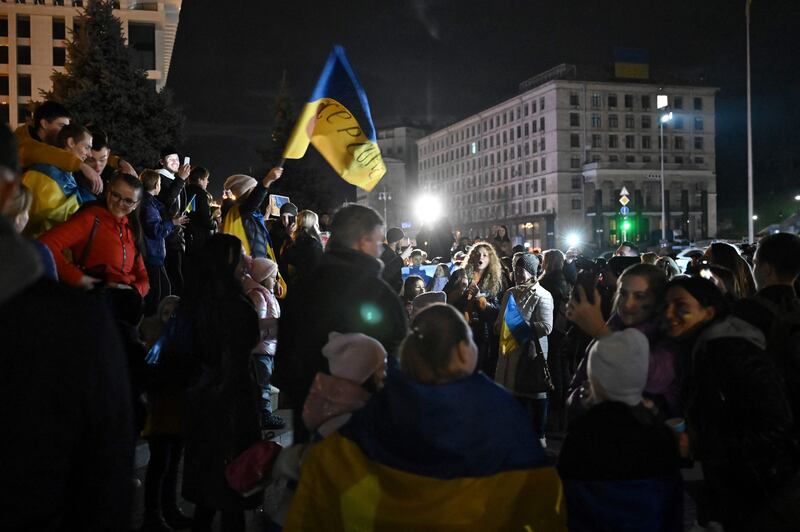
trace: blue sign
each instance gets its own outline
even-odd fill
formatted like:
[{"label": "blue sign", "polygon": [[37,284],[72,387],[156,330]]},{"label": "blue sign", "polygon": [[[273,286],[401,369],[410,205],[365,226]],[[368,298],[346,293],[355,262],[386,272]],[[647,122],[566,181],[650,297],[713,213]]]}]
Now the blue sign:
[{"label": "blue sign", "polygon": [[619,211],[621,215],[628,215],[630,211],[629,207],[625,206],[622,206]]}]

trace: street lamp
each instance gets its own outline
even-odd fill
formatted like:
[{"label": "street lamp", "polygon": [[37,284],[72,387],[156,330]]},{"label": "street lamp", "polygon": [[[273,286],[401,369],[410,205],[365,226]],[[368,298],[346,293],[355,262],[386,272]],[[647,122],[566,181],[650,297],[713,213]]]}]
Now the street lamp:
[{"label": "street lamp", "polygon": [[418,219],[424,223],[433,223],[443,215],[443,208],[439,199],[432,195],[425,195],[418,197],[415,203],[415,213]]},{"label": "street lamp", "polygon": [[378,193],[378,200],[383,201],[383,205],[384,223],[387,227],[390,226],[387,217],[387,201],[390,201],[392,198],[390,192],[387,192],[384,184],[382,191]]},{"label": "street lamp", "polygon": [[672,120],[673,116],[672,112],[666,112],[667,107],[666,102],[666,96],[658,94],[657,99],[658,104],[663,103],[664,106],[659,109],[665,109],[659,120],[660,130],[660,163],[661,185],[661,209],[662,243],[666,243],[667,239],[666,234],[667,224],[666,215],[665,193],[664,156],[664,137],[663,132],[664,128],[664,124]]}]

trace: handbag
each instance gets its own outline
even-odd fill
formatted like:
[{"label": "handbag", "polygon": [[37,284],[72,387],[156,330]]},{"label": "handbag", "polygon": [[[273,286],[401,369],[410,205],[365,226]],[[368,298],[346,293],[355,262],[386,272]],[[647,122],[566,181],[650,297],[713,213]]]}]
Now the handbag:
[{"label": "handbag", "polygon": [[224,473],[228,484],[231,488],[244,496],[248,496],[261,489],[263,481],[269,477],[273,466],[283,447],[279,444],[270,440],[260,440],[234,458],[226,465]]},{"label": "handbag", "polygon": [[532,341],[535,347],[534,354],[531,356],[529,347],[530,341],[524,345],[522,352],[520,355],[515,376],[514,387],[515,394],[536,394],[555,391],[546,359],[544,354],[538,337],[534,336]]}]

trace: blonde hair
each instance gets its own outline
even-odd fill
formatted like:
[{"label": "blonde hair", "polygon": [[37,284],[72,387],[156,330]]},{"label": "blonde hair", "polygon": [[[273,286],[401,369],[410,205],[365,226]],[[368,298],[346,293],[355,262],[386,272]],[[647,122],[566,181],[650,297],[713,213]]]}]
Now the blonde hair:
[{"label": "blonde hair", "polygon": [[315,239],[321,242],[321,237],[318,228],[318,215],[314,212],[310,210],[302,210],[297,215],[295,222],[295,228],[291,238],[295,240],[301,233],[305,233]]},{"label": "blonde hair", "polygon": [[475,271],[473,262],[478,253],[481,248],[486,249],[489,257],[489,262],[480,279],[478,285],[481,291],[495,296],[499,295],[503,288],[502,267],[496,252],[493,246],[486,241],[476,242],[470,249],[466,260],[467,264],[466,268],[468,277],[471,279]]}]

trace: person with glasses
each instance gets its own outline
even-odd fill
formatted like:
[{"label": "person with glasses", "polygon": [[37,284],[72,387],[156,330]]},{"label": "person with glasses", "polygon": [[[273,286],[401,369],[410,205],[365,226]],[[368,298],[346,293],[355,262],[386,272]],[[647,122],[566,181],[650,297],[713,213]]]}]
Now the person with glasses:
[{"label": "person with glasses", "polygon": [[[64,223],[43,234],[40,239],[53,253],[60,278],[66,283],[88,289],[104,287],[121,290],[132,290],[141,298],[147,295],[150,286],[142,254],[142,233],[138,216],[135,210],[142,198],[143,185],[137,177],[119,172],[112,177],[103,202],[86,206]],[[71,252],[71,261],[63,254],[67,249]]]}]

